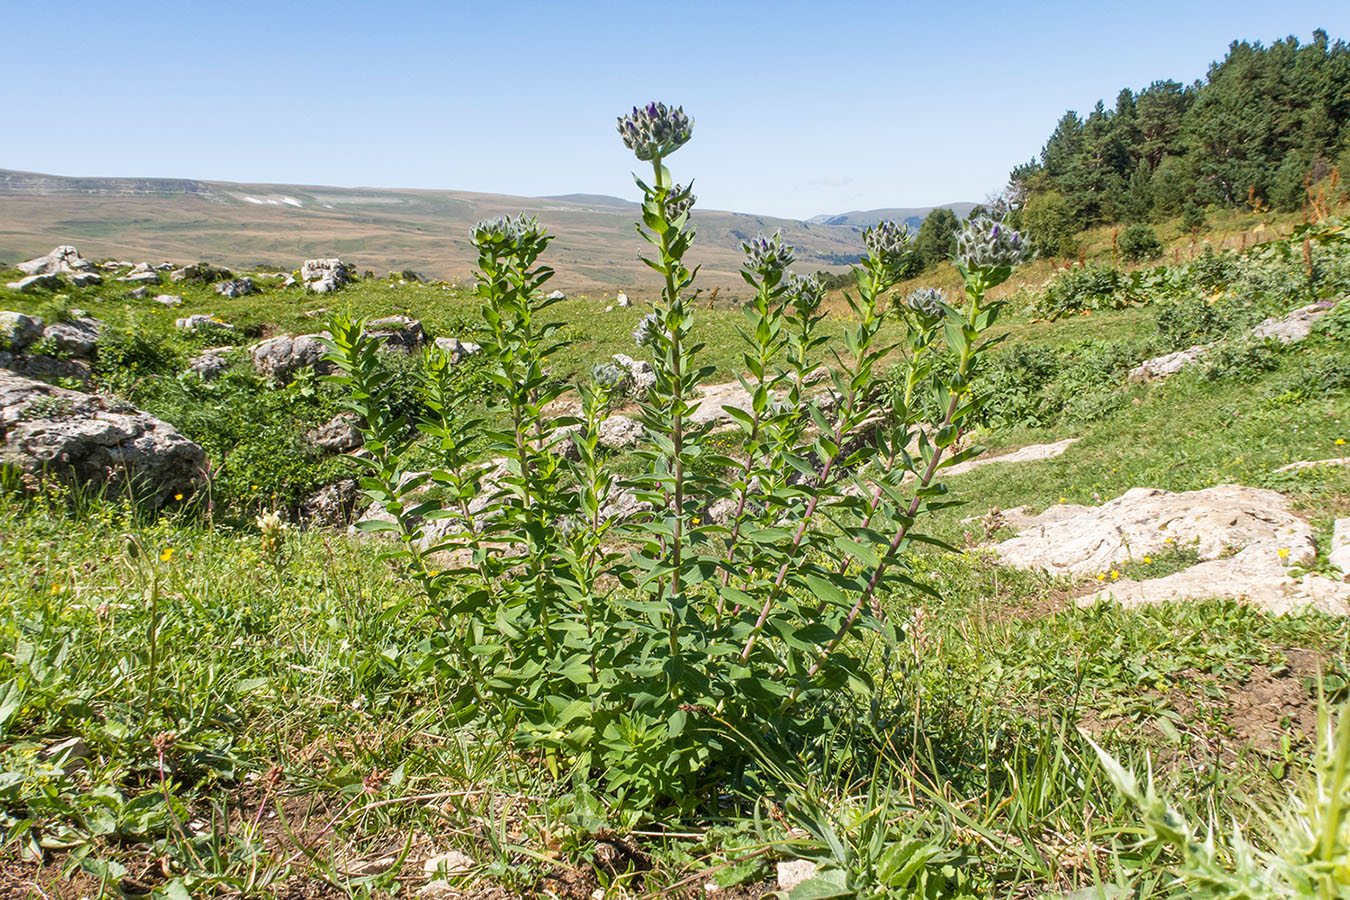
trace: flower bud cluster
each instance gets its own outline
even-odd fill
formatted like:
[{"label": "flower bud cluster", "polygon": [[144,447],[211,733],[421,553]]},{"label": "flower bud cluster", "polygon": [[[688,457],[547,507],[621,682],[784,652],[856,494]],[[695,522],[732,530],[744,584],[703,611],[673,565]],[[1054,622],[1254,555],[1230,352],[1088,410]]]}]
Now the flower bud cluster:
[{"label": "flower bud cluster", "polygon": [[746,256],[744,268],[750,272],[765,276],[782,273],[795,260],[795,250],[792,245],[784,243],[779,232],[775,232],[770,238],[760,234],[750,241],[741,243]]},{"label": "flower bud cluster", "polygon": [[910,251],[911,235],[907,227],[890,220],[884,220],[864,231],[864,242],[869,254],[887,269],[893,271],[901,268]]},{"label": "flower bud cluster", "polygon": [[608,391],[615,392],[621,392],[627,390],[630,384],[631,378],[630,374],[624,369],[612,362],[603,362],[592,366],[591,375],[594,382]]},{"label": "flower bud cluster", "polygon": [[983,217],[970,221],[957,235],[957,257],[966,268],[986,267],[994,268],[1015,266],[1026,258],[1029,250],[1021,234],[1001,221]]},{"label": "flower bud cluster", "polygon": [[646,315],[641,319],[633,335],[638,346],[656,351],[660,350],[660,341],[663,330],[663,323],[659,315],[653,312]]},{"label": "flower bud cluster", "polygon": [[669,155],[689,141],[692,134],[692,123],[681,107],[669,108],[663,103],[653,102],[642,108],[635,107],[631,114],[618,118],[617,128],[626,146],[641,160],[648,160]]},{"label": "flower bud cluster", "polygon": [[676,184],[671,190],[666,200],[666,212],[669,220],[673,221],[684,215],[688,214],[692,209],[697,199],[689,187]]},{"label": "flower bud cluster", "polygon": [[814,313],[819,307],[824,297],[825,291],[823,286],[817,277],[813,275],[803,275],[796,273],[790,273],[785,294],[786,301],[794,307],[799,315],[808,316]]},{"label": "flower bud cluster", "polygon": [[946,301],[946,295],[943,290],[936,288],[920,288],[913,291],[903,299],[903,303],[905,307],[926,317],[935,318],[941,315],[943,306]]},{"label": "flower bud cluster", "polygon": [[478,222],[472,230],[472,241],[475,247],[481,250],[494,245],[501,251],[510,252],[539,243],[546,235],[545,229],[541,227],[535,217],[527,217],[523,215],[515,217],[505,216]]}]

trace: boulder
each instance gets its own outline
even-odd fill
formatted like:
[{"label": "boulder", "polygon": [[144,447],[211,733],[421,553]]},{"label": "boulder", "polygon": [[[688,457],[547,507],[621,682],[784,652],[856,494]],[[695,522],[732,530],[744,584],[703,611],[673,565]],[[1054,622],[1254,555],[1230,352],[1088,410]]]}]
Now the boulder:
[{"label": "boulder", "polygon": [[56,289],[62,287],[62,280],[60,276],[55,274],[37,274],[24,277],[17,281],[7,283],[8,288],[24,292],[45,289]]},{"label": "boulder", "polygon": [[1267,318],[1252,329],[1252,336],[1258,339],[1272,339],[1286,345],[1303,340],[1311,334],[1317,319],[1326,314],[1332,306],[1315,303],[1294,310],[1281,317]]},{"label": "boulder", "polygon": [[556,289],[548,294],[546,298],[548,300],[556,301],[565,299],[566,297],[565,293],[561,290]]},{"label": "boulder", "polygon": [[136,265],[127,275],[120,277],[118,281],[147,284],[158,284],[160,280],[160,274],[153,265],[143,262]]},{"label": "boulder", "polygon": [[66,274],[86,272],[93,269],[93,263],[82,258],[76,248],[70,245],[60,245],[44,256],[20,263],[15,267],[26,275]]},{"label": "boulder", "polygon": [[597,443],[606,449],[615,450],[629,449],[637,445],[644,437],[644,427],[637,421],[624,415],[612,415],[600,422],[597,428]]},{"label": "boulder", "polygon": [[0,460],[29,474],[54,476],[74,484],[114,496],[127,494],[159,506],[176,494],[192,490],[207,462],[205,451],[168,424],[129,405],[105,396],[80,393],[0,371]]},{"label": "boulder", "polygon": [[615,354],[612,358],[614,363],[628,373],[630,382],[626,387],[631,392],[644,394],[656,384],[656,376],[650,364],[644,360],[636,360],[624,354]]},{"label": "boulder", "polygon": [[184,302],[181,296],[169,294],[161,294],[154,298],[155,302],[161,305],[172,308],[179,306]]},{"label": "boulder", "polygon": [[7,351],[0,351],[0,368],[22,376],[43,380],[70,379],[82,382],[86,386],[92,382],[92,370],[86,362],[48,356],[29,356],[13,354]]},{"label": "boulder", "polygon": [[189,371],[193,372],[204,380],[208,381],[217,377],[229,368],[230,362],[227,355],[234,347],[224,347],[208,348],[192,360],[189,365]]},{"label": "boulder", "polygon": [[[1097,508],[1060,504],[1037,516],[1025,516],[1014,510],[1003,514],[1006,523],[1022,528],[1019,534],[992,547],[1003,562],[1021,568],[1035,568],[1075,578],[1099,578],[1103,589],[1086,602],[1110,597],[1125,605],[1214,597],[1240,598],[1277,613],[1310,606],[1338,614],[1350,613],[1350,587],[1314,574],[1293,578],[1288,567],[1309,565],[1317,554],[1312,528],[1289,510],[1287,500],[1278,492],[1235,485],[1222,485],[1204,490],[1180,493],[1138,487]],[[1141,581],[1109,576],[1126,562],[1163,554],[1176,547],[1193,548],[1201,562],[1173,575]]]},{"label": "boulder", "polygon": [[226,298],[234,298],[257,293],[258,289],[250,277],[241,277],[217,283],[214,287],[215,292]]},{"label": "boulder", "polygon": [[73,273],[70,277],[71,283],[76,287],[84,287],[101,284],[103,280],[101,275],[95,272],[89,271]]},{"label": "boulder", "polygon": [[624,292],[620,292],[616,298],[616,305],[620,308],[628,308],[632,306],[631,300],[629,298]]},{"label": "boulder", "polygon": [[70,321],[56,323],[45,327],[42,339],[52,345],[59,354],[80,359],[92,358],[96,350],[99,337],[104,324],[101,320],[93,318],[78,318]]},{"label": "boulder", "polygon": [[311,368],[321,375],[332,372],[332,364],[323,359],[328,350],[321,341],[331,336],[326,332],[321,333],[296,336],[282,335],[263,341],[251,347],[249,351],[256,371],[280,384],[289,382],[297,370]]},{"label": "boulder", "polygon": [[481,346],[475,343],[462,341],[456,338],[439,337],[434,340],[434,345],[448,356],[451,365],[456,365],[467,357],[476,355],[481,352]]},{"label": "boulder", "polygon": [[325,486],[302,500],[299,505],[299,515],[301,520],[312,527],[344,527],[350,525],[360,493],[356,480],[348,478]]},{"label": "boulder", "polygon": [[1131,371],[1127,377],[1130,382],[1139,383],[1166,378],[1204,357],[1208,352],[1208,348],[1202,345],[1195,345],[1188,348],[1145,361]]},{"label": "boulder", "polygon": [[0,315],[0,349],[14,353],[21,353],[42,339],[44,327],[43,321],[39,318],[12,311],[2,311]]},{"label": "boulder", "polygon": [[349,411],[339,414],[328,422],[306,434],[306,439],[312,446],[325,451],[339,453],[356,449],[363,445],[363,436],[357,425],[357,416]]},{"label": "boulder", "polygon": [[211,315],[194,314],[189,316],[176,319],[175,324],[179,330],[193,332],[215,330],[233,330],[233,326]]},{"label": "boulder", "polygon": [[172,283],[213,283],[218,281],[231,279],[234,275],[230,270],[205,263],[197,263],[171,271],[169,278]]},{"label": "boulder", "polygon": [[308,290],[315,293],[329,293],[337,290],[354,280],[355,266],[344,262],[338,258],[307,259],[303,264],[300,271],[301,279],[305,283]]},{"label": "boulder", "polygon": [[650,512],[654,509],[651,503],[639,499],[634,492],[623,489],[612,491],[606,501],[599,509],[599,515],[602,520],[624,520]]},{"label": "boulder", "polygon": [[143,287],[136,288],[128,292],[127,297],[129,299],[146,299],[149,295],[149,291],[148,287],[142,286]]},{"label": "boulder", "polygon": [[424,334],[421,322],[408,316],[396,315],[366,322],[364,330],[366,335],[372,338],[378,338],[383,340],[382,348],[401,351],[407,354],[421,350],[424,340]]}]

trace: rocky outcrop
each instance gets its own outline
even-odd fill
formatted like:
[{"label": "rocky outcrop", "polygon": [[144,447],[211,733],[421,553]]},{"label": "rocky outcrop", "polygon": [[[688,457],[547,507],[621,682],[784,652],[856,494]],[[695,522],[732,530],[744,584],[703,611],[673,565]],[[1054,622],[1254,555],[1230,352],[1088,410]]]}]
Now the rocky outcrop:
[{"label": "rocky outcrop", "polygon": [[180,306],[183,302],[182,296],[167,294],[160,294],[155,297],[154,301],[159,304],[166,307],[173,308]]},{"label": "rocky outcrop", "polygon": [[82,258],[76,248],[70,245],[60,245],[44,256],[20,263],[15,267],[26,275],[53,275],[83,273],[91,272],[95,265],[90,261]]},{"label": "rocky outcrop", "polygon": [[44,326],[42,319],[13,311],[1,311],[0,316],[0,351],[7,351],[13,353],[21,353],[42,339]]},{"label": "rocky outcrop", "polygon": [[329,293],[337,290],[354,280],[355,266],[344,262],[339,258],[306,259],[300,270],[301,278],[309,291],[316,293]]},{"label": "rocky outcrop", "polygon": [[193,332],[218,330],[223,331],[233,330],[233,326],[211,315],[199,314],[194,314],[189,316],[176,319],[175,324],[179,330]]},{"label": "rocky outcrop", "polygon": [[360,495],[359,487],[355,479],[344,479],[323,487],[301,501],[298,511],[300,519],[312,527],[344,527],[350,524]]},{"label": "rocky outcrop", "polygon": [[1341,518],[1334,521],[1333,534],[1328,559],[1331,565],[1340,570],[1343,575],[1350,576],[1350,518]]},{"label": "rocky outcrop", "polygon": [[[1026,516],[1016,510],[1003,514],[1008,524],[1022,529],[1017,536],[994,545],[993,550],[1006,564],[1080,578],[1101,578],[1102,590],[1087,601],[1110,598],[1127,605],[1210,597],[1239,598],[1278,613],[1309,606],[1340,614],[1350,613],[1350,587],[1317,575],[1292,576],[1289,567],[1310,565],[1318,551],[1310,525],[1289,511],[1285,497],[1273,491],[1234,485],[1223,485],[1199,491],[1177,493],[1138,487],[1099,507],[1059,504],[1036,516]],[[1138,581],[1120,576],[1119,569],[1130,562],[1160,556],[1177,548],[1192,548],[1201,561],[1185,570],[1163,577]]]},{"label": "rocky outcrop", "polygon": [[334,453],[341,453],[359,448],[363,443],[363,436],[357,425],[357,418],[354,413],[346,412],[339,414],[328,422],[306,434],[306,441],[318,449]]},{"label": "rocky outcrop", "polygon": [[367,337],[383,340],[382,348],[409,353],[420,351],[424,342],[424,331],[419,320],[404,315],[397,315],[369,321],[365,324],[364,331]]},{"label": "rocky outcrop", "polygon": [[636,360],[624,354],[615,354],[612,358],[613,362],[628,375],[624,386],[625,392],[640,394],[645,394],[656,382],[656,375],[650,364],[644,360]]},{"label": "rocky outcrop", "polygon": [[206,263],[197,263],[171,271],[169,278],[171,283],[212,283],[233,278],[233,273],[228,269],[211,265]]},{"label": "rocky outcrop", "polygon": [[230,362],[227,354],[235,348],[226,346],[222,347],[209,348],[189,362],[189,370],[204,380],[209,381],[217,377],[229,368]]},{"label": "rocky outcrop", "polygon": [[481,352],[481,346],[475,343],[462,341],[456,338],[444,337],[437,337],[433,344],[448,357],[451,365],[456,365],[468,357],[476,355]]},{"label": "rocky outcrop", "polygon": [[643,426],[637,421],[624,415],[612,415],[598,423],[596,439],[599,445],[607,449],[615,451],[629,449],[636,446],[643,438],[645,433]]},{"label": "rocky outcrop", "polygon": [[332,364],[323,359],[327,351],[321,340],[331,337],[327,332],[296,336],[282,335],[263,341],[249,348],[255,371],[279,384],[288,383],[297,371],[310,367],[320,374],[329,374],[332,370]]},{"label": "rocky outcrop", "polygon": [[128,274],[117,279],[123,282],[146,284],[158,284],[160,280],[160,274],[155,267],[148,263],[143,262],[133,267]]},{"label": "rocky outcrop", "polygon": [[1268,318],[1253,328],[1252,336],[1258,340],[1271,339],[1286,345],[1306,339],[1310,335],[1317,320],[1328,312],[1331,307],[1329,303],[1315,303],[1294,310],[1284,316]]},{"label": "rocky outcrop", "polygon": [[129,405],[107,397],[76,392],[0,371],[0,460],[28,474],[56,477],[87,489],[104,491],[111,496],[129,495],[158,506],[176,494],[191,491],[206,464],[206,453],[168,424]]},{"label": "rocky outcrop", "polygon": [[50,325],[45,328],[43,334],[43,341],[54,349],[57,354],[78,359],[88,359],[94,356],[104,323],[100,319],[84,317]]},{"label": "rocky outcrop", "polygon": [[1170,376],[1207,355],[1209,349],[1202,345],[1195,345],[1188,348],[1145,361],[1130,371],[1127,379],[1133,383],[1141,383],[1165,378]]},{"label": "rocky outcrop", "polygon": [[258,289],[252,279],[248,277],[241,277],[215,284],[213,290],[225,298],[236,298],[257,293]]},{"label": "rocky outcrop", "polygon": [[29,292],[39,290],[49,290],[62,287],[62,281],[60,276],[53,274],[39,274],[27,276],[15,282],[6,283],[8,288],[24,292]]}]

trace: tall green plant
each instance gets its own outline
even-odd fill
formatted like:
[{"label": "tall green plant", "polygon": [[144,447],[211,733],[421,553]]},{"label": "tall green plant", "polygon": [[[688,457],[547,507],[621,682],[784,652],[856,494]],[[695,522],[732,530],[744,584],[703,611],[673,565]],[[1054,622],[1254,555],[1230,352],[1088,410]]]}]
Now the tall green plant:
[{"label": "tall green plant", "polygon": [[[595,776],[612,804],[637,815],[671,804],[693,806],[722,776],[750,760],[745,742],[820,730],[839,687],[868,691],[872,680],[860,656],[868,632],[892,638],[881,601],[885,591],[922,587],[909,579],[904,561],[921,515],[950,502],[935,476],[979,449],[958,449],[966,420],[981,403],[970,387],[999,307],[984,298],[1021,256],[1020,238],[997,223],[973,222],[959,240],[967,286],[965,304],[888,302],[912,255],[908,232],[888,221],[866,231],[867,254],[854,271],[850,320],[841,345],[825,358],[819,281],[788,272],[795,252],[777,235],[746,241],[743,276],[754,292],[743,327],[746,406],[726,407],[739,439],[711,443],[712,416],[699,415],[702,385],[714,370],[698,361],[696,271],[684,262],[695,237],[692,191],[674,181],[666,163],[693,135],[683,110],[654,103],[619,119],[619,133],[651,175],[635,178],[643,197],[638,231],[650,249],[644,260],[661,277],[662,293],[633,335],[656,374],[639,407],[646,439],[635,453],[642,469],[624,481],[598,443],[602,422],[621,401],[621,374],[602,364],[576,390],[572,416],[550,414],[569,386],[549,380],[549,359],[561,347],[542,289],[553,272],[539,263],[550,237],[531,219],[484,222],[475,228],[488,374],[496,386],[498,430],[465,421],[447,360],[431,357],[425,367],[427,420],[418,425],[439,452],[439,466],[428,473],[408,472],[409,429],[380,406],[390,387],[376,344],[353,321],[334,321],[331,357],[368,434],[365,491],[386,510],[400,558],[422,583],[442,629],[429,645],[478,711],[517,746],[533,748],[558,773],[568,768]],[[903,403],[888,416],[876,408],[882,365],[895,348],[881,337],[888,318],[905,320],[907,374]],[[822,361],[832,362],[829,386],[815,391],[808,385]]]}]

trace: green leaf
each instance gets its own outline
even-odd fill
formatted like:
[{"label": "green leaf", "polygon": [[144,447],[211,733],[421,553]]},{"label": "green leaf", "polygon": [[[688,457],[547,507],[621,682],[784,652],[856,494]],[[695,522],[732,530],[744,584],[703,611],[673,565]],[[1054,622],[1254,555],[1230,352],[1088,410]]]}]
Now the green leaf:
[{"label": "green leaf", "polygon": [[853,896],[856,892],[848,887],[846,872],[839,869],[830,869],[816,875],[800,884],[789,893],[789,900],[824,900],[828,898],[846,897]]}]

